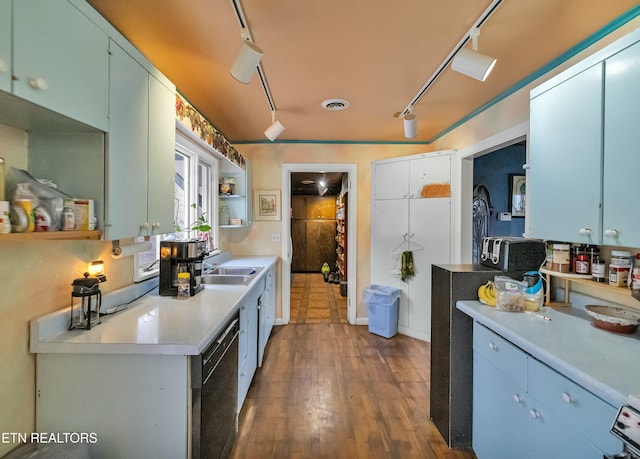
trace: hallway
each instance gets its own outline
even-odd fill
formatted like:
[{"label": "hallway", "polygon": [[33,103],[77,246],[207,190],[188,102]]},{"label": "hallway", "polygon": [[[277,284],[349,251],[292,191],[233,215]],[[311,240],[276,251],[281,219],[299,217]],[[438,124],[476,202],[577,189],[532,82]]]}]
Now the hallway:
[{"label": "hallway", "polygon": [[430,344],[402,335],[388,339],[369,333],[366,326],[316,323],[312,324],[293,324],[275,327],[266,350],[264,365],[257,372],[240,416],[238,437],[231,457],[235,459],[255,458],[346,459],[389,459],[470,459],[475,457],[471,451],[449,450],[429,417]]},{"label": "hallway", "polygon": [[347,324],[347,298],[340,295],[340,285],[336,284],[325,282],[322,273],[292,273],[290,315],[290,323],[302,324],[321,323]]}]

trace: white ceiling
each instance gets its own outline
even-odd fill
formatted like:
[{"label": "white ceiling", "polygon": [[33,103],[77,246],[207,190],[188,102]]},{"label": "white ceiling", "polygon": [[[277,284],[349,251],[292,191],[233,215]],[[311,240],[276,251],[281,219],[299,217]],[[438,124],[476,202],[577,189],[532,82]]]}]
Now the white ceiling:
[{"label": "white ceiling", "polygon": [[[638,2],[634,0],[504,0],[481,28],[478,51],[498,58],[493,74],[483,83],[452,71],[448,65],[413,110],[419,121],[419,135],[414,139],[405,139],[401,120],[393,116],[404,109],[492,2],[488,0],[321,0],[236,0],[241,3],[253,39],[265,52],[261,63],[277,112],[277,117],[287,128],[277,140],[379,142],[430,141],[478,109],[552,63],[564,54],[580,48],[587,39],[612,28],[612,21],[623,22],[638,13]],[[230,77],[229,70],[242,43],[241,31],[231,0],[87,0],[99,11],[176,84],[179,91],[232,142],[266,141],[263,132],[271,122],[271,111],[259,80],[255,75],[247,86]],[[352,104],[347,110],[336,112],[324,110],[319,104],[329,98],[345,98]]]}]

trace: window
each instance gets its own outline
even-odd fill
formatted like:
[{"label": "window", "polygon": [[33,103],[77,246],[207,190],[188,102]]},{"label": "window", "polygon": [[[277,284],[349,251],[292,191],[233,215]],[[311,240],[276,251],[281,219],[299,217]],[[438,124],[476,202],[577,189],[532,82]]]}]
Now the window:
[{"label": "window", "polygon": [[151,237],[152,249],[146,252],[136,254],[134,262],[136,269],[134,275],[134,281],[138,282],[159,274],[159,251],[160,241],[166,239],[187,238],[200,237],[199,231],[189,229],[200,222],[201,215],[212,229],[209,233],[211,238],[210,249],[215,250],[218,246],[218,238],[217,215],[213,212],[215,204],[213,190],[217,188],[217,171],[218,163],[217,159],[196,145],[183,141],[179,136],[175,153],[175,173],[174,198],[175,226],[182,231],[171,234]]}]

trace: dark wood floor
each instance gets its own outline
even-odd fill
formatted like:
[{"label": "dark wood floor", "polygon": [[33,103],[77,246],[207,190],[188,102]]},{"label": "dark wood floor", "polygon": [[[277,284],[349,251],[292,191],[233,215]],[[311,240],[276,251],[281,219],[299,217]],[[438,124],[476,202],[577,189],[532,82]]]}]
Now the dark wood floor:
[{"label": "dark wood floor", "polygon": [[256,458],[302,458],[306,459],[367,458],[432,458],[465,459],[476,457],[470,452],[448,449],[429,417],[430,344],[401,335],[388,339],[369,333],[368,327],[343,324],[291,324],[275,327],[267,348],[263,367],[258,370],[240,416],[239,431],[232,457],[237,459]]}]

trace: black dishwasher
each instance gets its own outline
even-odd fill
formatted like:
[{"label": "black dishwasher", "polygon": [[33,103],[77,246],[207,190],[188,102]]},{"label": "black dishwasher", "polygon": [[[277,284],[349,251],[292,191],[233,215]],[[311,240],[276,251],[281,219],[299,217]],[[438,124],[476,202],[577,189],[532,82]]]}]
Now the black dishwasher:
[{"label": "black dishwasher", "polygon": [[200,355],[191,357],[192,413],[192,458],[226,458],[230,455],[236,435],[237,429],[238,364],[238,349],[239,315],[235,314],[225,325],[222,331]]}]

